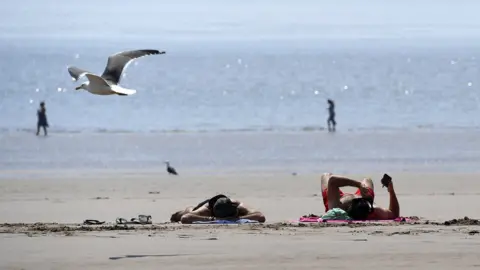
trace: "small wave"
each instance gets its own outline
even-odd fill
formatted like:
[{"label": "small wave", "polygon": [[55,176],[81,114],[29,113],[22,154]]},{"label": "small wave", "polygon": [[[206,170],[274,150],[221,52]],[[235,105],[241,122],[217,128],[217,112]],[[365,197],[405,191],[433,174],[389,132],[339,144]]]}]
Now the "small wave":
[{"label": "small wave", "polygon": [[321,127],[310,126],[306,126],[304,127],[300,130],[307,132],[319,131],[323,131],[327,128]]},{"label": "small wave", "polygon": [[[50,128],[48,132],[58,134],[119,134],[136,134],[140,133],[153,134],[177,133],[175,134],[188,133],[241,133],[264,132],[321,132],[326,131],[326,127],[320,126],[281,127],[277,126],[275,127],[233,128],[219,129],[153,129],[139,130],[96,128],[73,129],[63,128]],[[419,126],[405,127],[392,127],[382,126],[349,128],[345,130],[339,129],[339,131],[343,133],[348,132],[369,132],[408,131],[453,130],[479,130],[480,126],[445,126],[423,125],[417,125]],[[32,128],[4,128],[0,128],[0,134],[17,133],[36,133],[36,129]]]}]

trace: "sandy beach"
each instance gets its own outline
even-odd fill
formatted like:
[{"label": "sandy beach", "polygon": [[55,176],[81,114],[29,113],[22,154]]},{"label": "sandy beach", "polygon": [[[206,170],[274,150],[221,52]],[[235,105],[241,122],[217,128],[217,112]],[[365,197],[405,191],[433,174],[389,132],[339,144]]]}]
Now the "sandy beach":
[{"label": "sandy beach", "polygon": [[[268,270],[291,269],[391,269],[480,269],[480,65],[480,1],[418,1],[414,2],[306,1],[108,1],[2,0],[0,39],[0,270],[173,269],[257,269]],[[379,181],[384,173],[391,174],[404,221],[299,223],[299,217],[325,212],[320,187],[320,175],[326,171],[359,179],[371,177],[375,184],[375,204],[388,208],[389,194]],[[222,193],[265,214],[265,224],[179,224],[169,222],[171,214]],[[72,67],[102,76],[106,83],[137,91],[133,96],[99,95],[78,88],[89,80],[91,88],[99,78],[72,74]],[[152,224],[117,224],[117,219],[130,219],[150,214]],[[165,164],[171,164],[180,174],[176,176],[167,175]],[[161,55],[144,55],[143,50],[166,51]],[[101,225],[84,224],[84,220],[99,220]],[[36,132],[48,122],[48,132]]]},{"label": "sandy beach", "polygon": [[[480,226],[462,223],[445,226],[444,221],[463,217],[479,218],[480,210],[476,207],[478,184],[475,180],[479,174],[392,173],[400,202],[402,216],[418,216],[421,220],[415,224],[363,225],[336,226],[317,224],[302,225],[292,222],[302,215],[323,213],[318,174],[293,175],[280,172],[232,173],[206,174],[187,170],[177,177],[167,175],[163,170],[127,171],[98,170],[79,174],[72,171],[5,171],[3,175],[8,175],[0,183],[0,230],[2,239],[0,243],[1,256],[0,269],[158,269],[213,269],[297,269],[301,267],[324,267],[344,269],[354,264],[356,268],[367,269],[374,267],[433,269],[445,269],[453,267],[472,268],[480,266],[478,246]],[[188,205],[193,205],[215,193],[224,193],[262,211],[267,216],[267,223],[260,225],[184,225],[167,223],[171,213]],[[141,214],[152,215],[154,225],[114,226],[116,217],[132,218]],[[350,175],[357,178],[366,176],[376,179],[376,200],[378,204],[388,205],[387,191],[378,184],[379,173]],[[98,219],[107,223],[97,226],[81,226],[84,219]],[[35,174],[37,178],[28,178],[28,174]]]}]

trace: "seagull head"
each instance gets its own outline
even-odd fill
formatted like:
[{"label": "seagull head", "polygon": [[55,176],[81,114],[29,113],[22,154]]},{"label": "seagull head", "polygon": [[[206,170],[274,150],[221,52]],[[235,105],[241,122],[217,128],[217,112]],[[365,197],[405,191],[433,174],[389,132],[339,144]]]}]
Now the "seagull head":
[{"label": "seagull head", "polygon": [[88,82],[84,83],[79,86],[75,88],[75,90],[79,90],[83,89],[87,90],[87,88]]}]

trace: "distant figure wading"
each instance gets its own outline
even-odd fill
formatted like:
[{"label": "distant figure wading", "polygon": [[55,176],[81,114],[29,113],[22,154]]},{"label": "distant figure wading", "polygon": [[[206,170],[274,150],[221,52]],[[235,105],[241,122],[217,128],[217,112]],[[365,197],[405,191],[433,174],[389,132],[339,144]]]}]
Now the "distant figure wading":
[{"label": "distant figure wading", "polygon": [[43,101],[40,103],[40,107],[37,111],[37,119],[38,117],[37,126],[37,130],[36,135],[38,136],[40,132],[40,128],[42,127],[44,131],[44,134],[46,137],[47,133],[47,127],[49,127],[47,119],[46,112],[45,104]]},{"label": "distant figure wading", "polygon": [[329,115],[328,120],[327,118],[328,131],[330,132],[334,132],[336,127],[335,114],[335,105],[333,100],[329,99],[328,98],[327,102],[329,105],[328,109]]}]

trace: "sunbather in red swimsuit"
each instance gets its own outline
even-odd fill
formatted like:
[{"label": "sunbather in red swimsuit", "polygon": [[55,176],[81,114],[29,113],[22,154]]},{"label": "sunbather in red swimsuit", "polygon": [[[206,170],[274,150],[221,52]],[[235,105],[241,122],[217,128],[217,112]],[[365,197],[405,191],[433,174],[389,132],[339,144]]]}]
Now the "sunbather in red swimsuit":
[{"label": "sunbather in red swimsuit", "polygon": [[[325,212],[327,212],[329,210],[328,203],[327,189],[323,189],[322,192],[323,201],[325,208]],[[374,197],[375,197],[374,190],[370,188],[368,190],[368,196],[372,198],[373,201]],[[376,220],[377,218],[374,211],[368,216],[368,220]],[[351,193],[346,193],[342,192],[339,188],[340,198],[341,198],[346,195],[348,195]],[[359,189],[353,194],[356,195],[360,196],[362,195],[360,189]]]}]

